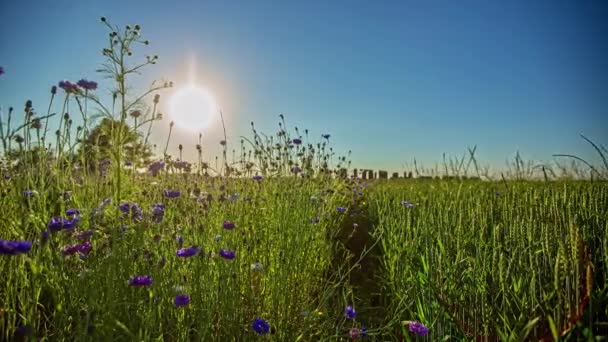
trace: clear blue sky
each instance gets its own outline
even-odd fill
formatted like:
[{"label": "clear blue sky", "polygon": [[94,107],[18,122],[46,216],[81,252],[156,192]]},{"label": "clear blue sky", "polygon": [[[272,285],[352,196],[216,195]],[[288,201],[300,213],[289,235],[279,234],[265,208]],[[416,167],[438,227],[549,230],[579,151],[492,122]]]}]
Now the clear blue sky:
[{"label": "clear blue sky", "polygon": [[[100,78],[94,71],[102,60],[100,52],[105,45],[107,32],[98,17],[105,16],[118,25],[140,24],[151,45],[137,53],[159,54],[161,60],[133,84],[140,89],[153,79],[172,79],[178,87],[189,78],[187,66],[192,59],[197,63],[195,79],[214,93],[226,116],[230,138],[249,134],[249,122],[254,120],[261,131],[274,132],[279,114],[284,113],[290,124],[309,129],[314,138],[329,132],[338,151],[352,150],[354,165],[399,170],[415,157],[427,165],[441,161],[442,152],[458,156],[477,143],[480,159],[498,168],[519,149],[525,158],[550,161],[552,153],[571,153],[590,158],[594,151],[577,136],[580,132],[605,145],[608,141],[608,6],[606,1],[180,1],[45,1],[2,1],[0,5],[0,64],[7,73],[0,77],[0,106],[20,108],[30,98],[40,113],[46,112],[50,87],[61,79]],[[182,141],[191,155],[197,134],[179,131],[170,150]],[[217,150],[220,128],[216,124],[203,133],[213,155]],[[159,144],[166,131],[165,127],[154,134]]]}]

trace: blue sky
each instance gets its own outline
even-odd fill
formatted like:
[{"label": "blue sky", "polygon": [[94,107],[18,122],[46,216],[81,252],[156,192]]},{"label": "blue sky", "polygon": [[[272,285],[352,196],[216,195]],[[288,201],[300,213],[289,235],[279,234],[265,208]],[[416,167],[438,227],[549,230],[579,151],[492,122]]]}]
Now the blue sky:
[{"label": "blue sky", "polygon": [[[593,160],[593,150],[579,136],[580,132],[601,143],[608,144],[608,21],[608,2],[602,1],[179,1],[39,1],[23,0],[0,3],[0,64],[7,73],[0,77],[0,106],[21,109],[26,99],[32,99],[39,113],[46,112],[50,87],[63,79],[96,79],[107,32],[98,17],[105,16],[118,25],[141,24],[144,37],[152,44],[137,51],[134,58],[157,53],[161,60],[132,83],[140,91],[154,79],[173,80],[178,88],[191,77],[214,94],[226,117],[229,140],[248,134],[251,120],[260,130],[271,133],[277,128],[278,114],[285,114],[289,125],[308,128],[315,140],[323,133],[330,133],[336,151],[351,151],[354,165],[399,171],[414,158],[428,166],[441,161],[443,152],[454,156],[463,154],[468,146],[478,145],[478,158],[498,169],[519,150],[525,158],[548,161],[553,153],[572,153]],[[186,156],[193,156],[198,133],[182,130],[175,133],[170,150],[175,153],[178,142],[185,144]],[[203,132],[209,158],[218,152],[221,129],[218,122]],[[169,118],[155,131],[154,140],[163,146]],[[195,75],[189,75],[191,61],[196,62]],[[161,95],[164,101],[172,95],[170,90]],[[100,80],[102,89],[109,86]]]}]

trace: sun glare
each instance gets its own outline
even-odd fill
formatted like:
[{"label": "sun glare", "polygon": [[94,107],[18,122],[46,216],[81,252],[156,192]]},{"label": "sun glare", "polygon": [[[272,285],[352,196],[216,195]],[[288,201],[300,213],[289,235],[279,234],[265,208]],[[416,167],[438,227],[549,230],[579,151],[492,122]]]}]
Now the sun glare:
[{"label": "sun glare", "polygon": [[199,131],[208,127],[215,117],[217,117],[218,109],[213,96],[205,89],[192,84],[176,91],[171,98],[169,104],[169,116],[179,127],[193,131]]}]

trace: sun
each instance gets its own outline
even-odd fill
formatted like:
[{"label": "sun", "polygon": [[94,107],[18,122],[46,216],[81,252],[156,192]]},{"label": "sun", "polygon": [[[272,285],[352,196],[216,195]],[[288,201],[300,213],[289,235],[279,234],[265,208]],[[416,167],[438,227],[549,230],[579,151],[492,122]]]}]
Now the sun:
[{"label": "sun", "polygon": [[192,131],[197,131],[204,130],[218,116],[218,109],[215,100],[210,92],[204,88],[192,84],[177,90],[172,96],[169,101],[169,111],[168,115],[175,124],[180,127]]}]

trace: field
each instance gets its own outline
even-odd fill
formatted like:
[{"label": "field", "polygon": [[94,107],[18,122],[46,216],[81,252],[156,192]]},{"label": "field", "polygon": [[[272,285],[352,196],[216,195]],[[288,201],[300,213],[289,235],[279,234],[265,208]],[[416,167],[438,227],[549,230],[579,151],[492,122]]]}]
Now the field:
[{"label": "field", "polygon": [[[199,161],[187,162],[174,156],[151,154],[148,138],[151,127],[159,120],[157,92],[173,84],[159,84],[139,97],[128,93],[129,68],[124,61],[139,38],[139,28],[116,29],[103,18],[122,49],[110,46],[102,51],[108,63],[101,71],[111,75],[117,89],[111,106],[95,95],[96,82],[61,83],[52,89],[48,115],[36,115],[31,103],[26,103],[23,122],[12,128],[10,114],[0,127],[4,153],[0,181],[0,340],[167,341],[316,341],[320,340],[443,341],[605,340],[608,335],[608,186],[605,168],[581,164],[587,179],[567,178],[545,173],[541,180],[507,176],[496,180],[459,177],[370,180],[343,176],[352,173],[348,158],[334,155],[329,134],[317,137],[287,126],[282,115],[278,132],[265,136],[252,125],[252,135],[241,139],[238,161],[228,162],[229,151],[240,142],[224,140],[221,163],[213,167],[202,159],[203,144],[196,146]],[[82,126],[73,127],[72,117],[59,118],[54,146],[47,148],[47,129],[54,98],[65,113],[69,103],[82,115]],[[149,110],[133,110],[148,98]],[[91,117],[93,106],[102,114]],[[141,65],[155,64],[156,56]]]}]

